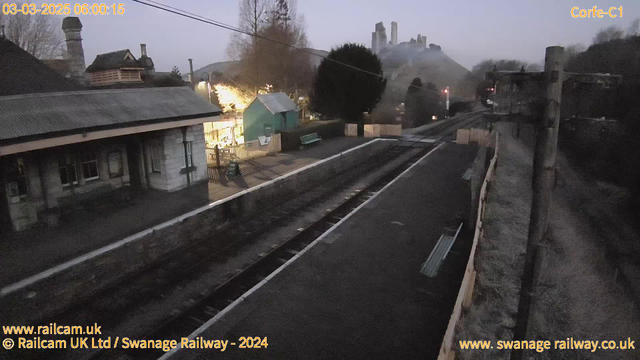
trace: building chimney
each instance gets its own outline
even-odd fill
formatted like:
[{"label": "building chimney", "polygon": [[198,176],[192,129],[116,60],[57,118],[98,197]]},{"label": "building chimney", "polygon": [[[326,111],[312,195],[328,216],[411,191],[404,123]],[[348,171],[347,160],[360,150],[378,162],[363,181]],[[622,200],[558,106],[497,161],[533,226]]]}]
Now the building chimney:
[{"label": "building chimney", "polygon": [[192,89],[196,88],[195,87],[195,83],[193,67],[192,58],[188,59],[190,68],[190,80]]},{"label": "building chimney", "polygon": [[140,44],[141,52],[141,57],[147,56],[146,45],[147,44]]},{"label": "building chimney", "polygon": [[371,46],[372,51],[374,54],[378,54],[379,32],[373,32],[372,35],[372,48]]},{"label": "building chimney", "polygon": [[81,31],[83,26],[78,17],[64,17],[62,25],[62,30],[64,31],[67,45],[67,51],[64,57],[68,61],[71,78],[82,84],[87,84],[88,82],[86,71],[86,67],[83,48],[82,45]]},{"label": "building chimney", "polygon": [[391,25],[391,43],[394,47],[395,46],[398,44],[398,35],[397,30],[398,32],[397,22],[392,22]]}]

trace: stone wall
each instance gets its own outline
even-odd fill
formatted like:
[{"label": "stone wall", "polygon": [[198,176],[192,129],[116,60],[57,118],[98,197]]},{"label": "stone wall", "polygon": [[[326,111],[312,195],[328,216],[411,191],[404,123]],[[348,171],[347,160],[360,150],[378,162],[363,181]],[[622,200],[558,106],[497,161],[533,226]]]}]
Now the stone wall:
[{"label": "stone wall", "polygon": [[[241,221],[243,217],[277,205],[353,167],[367,157],[380,152],[392,145],[389,141],[375,141],[352,150],[293,172],[284,176],[244,191],[224,200],[219,201],[120,241],[107,250],[97,251],[85,260],[60,269],[46,278],[20,287],[14,291],[6,294],[6,286],[0,299],[0,317],[10,323],[21,323],[34,320],[20,317],[26,314],[36,314],[44,318],[65,309],[72,304],[88,297],[107,287],[116,284],[124,278],[142,270],[147,267],[177,253],[180,249],[205,240],[211,243],[211,251],[222,248],[232,240],[219,235],[217,228],[227,221]],[[10,311],[10,309],[20,309],[20,311]]]},{"label": "stone wall", "polygon": [[[21,199],[7,198],[9,212],[15,231],[21,231],[42,220],[40,213],[46,210],[57,209],[68,205],[74,201],[81,202],[93,193],[113,190],[129,184],[129,176],[126,147],[121,142],[110,140],[104,140],[88,143],[81,147],[71,146],[66,146],[50,149],[19,154],[24,161],[28,185],[28,194]],[[64,186],[61,182],[59,164],[60,158],[66,154],[78,154],[84,152],[91,152],[96,154],[99,175],[99,179],[85,180],[82,174],[82,166],[79,159],[76,159],[76,166],[77,184]],[[122,175],[114,177],[109,173],[108,154],[115,151],[121,153],[122,167]]]},{"label": "stone wall", "polygon": [[377,124],[364,124],[364,137],[371,137],[392,136],[402,136],[402,125]]},{"label": "stone wall", "polygon": [[349,124],[345,124],[345,136],[348,137],[357,137],[358,135],[358,124],[348,123]]},{"label": "stone wall", "polygon": [[[149,172],[149,182],[151,187],[156,189],[168,191],[175,191],[187,187],[187,178],[185,172],[185,162],[184,155],[183,134],[180,128],[161,131],[153,135],[149,139],[145,140],[146,144],[153,144],[160,147],[163,158],[161,164],[160,172],[151,172],[151,155],[148,148],[144,151],[147,151],[147,168]],[[187,128],[186,140],[192,143],[192,156],[194,171],[190,172],[192,183],[206,180],[208,178],[207,171],[207,161],[205,147],[204,129],[202,124],[191,126]]]},{"label": "stone wall", "polygon": [[487,146],[491,139],[489,130],[475,128],[469,129],[458,129],[456,135],[456,144],[463,144],[478,143],[479,146]]}]

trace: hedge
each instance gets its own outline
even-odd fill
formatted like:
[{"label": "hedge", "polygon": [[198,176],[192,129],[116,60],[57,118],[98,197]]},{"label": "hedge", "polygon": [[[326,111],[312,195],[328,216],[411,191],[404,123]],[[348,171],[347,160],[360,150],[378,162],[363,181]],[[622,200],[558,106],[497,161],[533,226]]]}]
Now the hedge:
[{"label": "hedge", "polygon": [[293,129],[284,129],[277,132],[281,134],[282,151],[289,151],[298,149],[300,144],[300,137],[312,133],[318,133],[319,136],[324,139],[336,137],[340,136],[344,136],[344,122],[340,120],[329,120],[327,121],[314,121],[310,123],[301,125],[300,127]]}]

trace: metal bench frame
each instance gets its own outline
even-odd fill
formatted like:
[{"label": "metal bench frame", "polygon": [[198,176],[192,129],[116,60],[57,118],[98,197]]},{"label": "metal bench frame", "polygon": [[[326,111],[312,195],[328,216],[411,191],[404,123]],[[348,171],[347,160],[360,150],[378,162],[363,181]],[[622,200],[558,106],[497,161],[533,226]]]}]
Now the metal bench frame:
[{"label": "metal bench frame", "polygon": [[432,278],[436,276],[440,267],[446,258],[455,241],[459,234],[463,224],[461,223],[456,230],[446,229],[452,234],[455,230],[455,235],[447,234],[442,234],[441,236],[426,262],[422,266],[420,272],[424,275]]}]

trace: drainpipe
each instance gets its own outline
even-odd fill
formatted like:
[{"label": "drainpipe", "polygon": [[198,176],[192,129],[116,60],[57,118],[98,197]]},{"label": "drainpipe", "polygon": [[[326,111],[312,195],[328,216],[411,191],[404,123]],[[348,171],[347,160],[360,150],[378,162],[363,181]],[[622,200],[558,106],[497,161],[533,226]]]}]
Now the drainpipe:
[{"label": "drainpipe", "polygon": [[181,128],[183,137],[184,160],[185,162],[185,171],[187,182],[187,187],[190,187],[190,168],[188,159],[187,144],[187,132],[188,126],[187,128],[186,126]]},{"label": "drainpipe", "polygon": [[40,179],[40,185],[46,213],[49,211],[49,199],[47,191],[47,186],[45,185],[46,181],[46,175],[44,169],[46,163],[43,157],[43,152],[39,151],[36,156],[37,156],[38,168],[38,175]]},{"label": "drainpipe", "polygon": [[144,138],[141,139],[141,143],[140,145],[142,149],[142,160],[143,164],[142,168],[144,171],[145,182],[145,186],[146,190],[151,188],[150,181],[150,170],[148,164],[149,163],[147,154],[146,149],[147,151],[146,143]]}]

